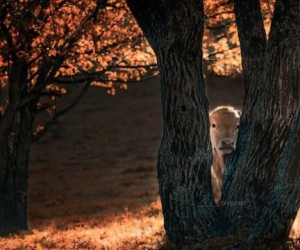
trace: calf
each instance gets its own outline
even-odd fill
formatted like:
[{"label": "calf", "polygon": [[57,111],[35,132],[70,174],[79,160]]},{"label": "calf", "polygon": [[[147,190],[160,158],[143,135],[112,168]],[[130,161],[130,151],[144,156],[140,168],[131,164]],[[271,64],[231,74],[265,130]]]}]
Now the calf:
[{"label": "calf", "polygon": [[218,205],[221,198],[222,186],[222,179],[225,167],[226,156],[232,152],[236,147],[237,136],[239,128],[239,124],[241,113],[241,111],[237,110],[231,106],[220,106],[213,110],[210,114],[210,134],[213,152],[213,163],[211,167],[211,179],[213,195],[215,204]]},{"label": "calf", "polygon": [[[213,110],[210,114],[210,134],[213,152],[213,164],[211,167],[211,179],[214,201],[217,206],[220,201],[222,193],[222,179],[225,167],[226,156],[234,150],[235,150],[240,119],[241,111],[235,109],[231,106],[220,106]],[[290,238],[300,238],[300,208],[292,226],[290,233]]]},{"label": "calf", "polygon": [[292,227],[290,233],[290,238],[299,239],[300,237],[300,210],[299,208],[295,219],[292,225]]}]

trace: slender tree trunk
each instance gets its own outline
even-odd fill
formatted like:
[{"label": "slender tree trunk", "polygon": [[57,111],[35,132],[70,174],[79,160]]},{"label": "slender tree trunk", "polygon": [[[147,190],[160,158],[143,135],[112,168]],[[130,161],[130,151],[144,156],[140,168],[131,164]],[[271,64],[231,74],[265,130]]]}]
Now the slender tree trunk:
[{"label": "slender tree trunk", "polygon": [[27,228],[27,201],[28,179],[29,156],[31,141],[32,143],[32,115],[30,112],[28,107],[24,107],[20,112],[20,119],[15,126],[17,128],[9,138],[2,155],[0,159],[1,168],[3,168],[5,172],[5,176],[0,188],[0,234],[5,234],[18,231]]},{"label": "slender tree trunk", "polygon": [[[243,67],[244,83],[245,86],[244,101],[251,99],[247,97],[248,93],[256,92],[258,87],[258,80],[261,75],[262,71],[264,67],[264,63],[266,48],[267,40],[262,17],[260,5],[260,0],[250,0],[246,1],[240,0],[234,0],[234,7],[239,38],[241,49],[242,63]],[[246,112],[245,108],[243,112]]]}]

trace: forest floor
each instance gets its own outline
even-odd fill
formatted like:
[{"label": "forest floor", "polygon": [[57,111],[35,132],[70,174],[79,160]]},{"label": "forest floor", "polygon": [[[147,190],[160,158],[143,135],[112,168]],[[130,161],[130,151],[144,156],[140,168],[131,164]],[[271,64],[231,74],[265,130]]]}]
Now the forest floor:
[{"label": "forest floor", "polygon": [[[162,133],[162,121],[159,84],[158,77],[148,81],[129,85],[127,90],[117,90],[116,96],[107,95],[105,90],[97,87],[91,87],[86,95],[76,107],[58,120],[45,136],[33,145],[30,158],[29,199],[28,203],[29,225],[30,229],[19,234],[0,239],[0,249],[160,249],[167,249],[168,244],[165,240],[156,172],[157,153]],[[231,104],[241,109],[243,95],[243,86],[241,78],[208,77],[206,81],[211,110],[216,106]]]}]

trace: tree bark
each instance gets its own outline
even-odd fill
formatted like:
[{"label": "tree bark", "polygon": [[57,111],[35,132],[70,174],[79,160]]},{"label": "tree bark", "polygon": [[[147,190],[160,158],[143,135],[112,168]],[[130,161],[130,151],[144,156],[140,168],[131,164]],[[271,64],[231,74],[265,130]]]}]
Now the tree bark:
[{"label": "tree bark", "polygon": [[[261,73],[253,77],[257,82],[251,82],[257,89],[249,92],[245,104],[246,113],[242,118],[238,145],[235,154],[228,159],[227,171],[224,176],[224,203],[231,201],[242,201],[243,205],[231,206],[224,207],[226,218],[231,221],[232,231],[241,230],[241,225],[247,228],[254,228],[255,235],[259,232],[261,239],[268,234],[278,238],[278,234],[286,236],[284,232],[287,228],[287,220],[296,214],[298,202],[290,203],[288,192],[296,192],[294,198],[299,194],[296,187],[300,184],[295,182],[287,188],[281,183],[288,183],[292,173],[298,172],[297,165],[282,159],[292,157],[287,148],[292,147],[291,144],[299,141],[299,137],[295,131],[298,122],[296,118],[299,112],[299,97],[300,93],[299,84],[299,68],[300,50],[299,35],[300,2],[293,0],[277,0],[269,39]],[[267,225],[261,220],[269,221],[274,217],[271,212],[276,210],[278,219],[272,221],[274,227],[266,226],[264,230],[258,230],[263,225]],[[244,73],[252,74],[250,65]],[[248,22],[240,12],[242,22]],[[239,32],[245,33],[249,32],[240,27]],[[288,209],[281,209],[287,204],[291,204]],[[282,174],[287,171],[291,174]],[[246,75],[245,78],[252,79]]]},{"label": "tree bark", "polygon": [[295,218],[297,211],[300,205],[300,153],[299,155],[300,147],[300,111],[298,106],[297,115],[287,142],[278,166],[276,179],[274,187],[261,213],[257,219],[251,233],[248,238],[247,245],[251,247],[259,242],[262,245],[271,243],[269,242],[277,243],[280,245],[284,245],[289,234],[291,225],[290,221]]},{"label": "tree bark", "polygon": [[27,228],[27,199],[28,177],[29,151],[32,140],[32,128],[35,115],[35,110],[37,99],[20,108],[20,102],[22,95],[26,92],[27,66],[24,60],[21,58],[17,65],[12,67],[10,74],[10,95],[8,109],[1,120],[0,167],[0,235],[18,231]]},{"label": "tree bark", "polygon": [[[299,104],[300,90],[299,86],[300,28],[300,2],[296,0],[277,0],[271,31],[268,42],[264,29],[258,0],[243,1],[234,0],[242,52],[246,94],[239,138],[235,153],[227,158],[227,164],[223,180],[223,195],[220,210],[213,205],[210,185],[211,147],[209,141],[208,106],[204,88],[202,73],[202,56],[201,47],[203,31],[203,6],[197,1],[147,1],[127,0],[129,7],[147,37],[157,56],[161,79],[162,108],[163,112],[163,136],[159,151],[158,164],[158,172],[159,188],[162,202],[166,233],[172,241],[177,243],[187,237],[194,237],[202,240],[208,236],[223,241],[216,248],[237,246],[243,248],[282,247],[285,243],[288,220],[294,216],[299,205],[299,174],[297,178],[293,177],[293,173],[299,173],[298,152],[300,145],[299,135],[300,131]],[[235,243],[229,240],[230,236],[235,236]],[[293,183],[288,184],[292,177]],[[212,242],[205,245],[212,246]]]},{"label": "tree bark", "polygon": [[212,161],[211,148],[209,135],[208,102],[205,91],[202,69],[202,41],[204,21],[203,5],[202,1],[154,1],[143,1],[127,0],[128,5],[156,53],[160,75],[163,122],[163,136],[159,150],[158,159],[158,181],[164,216],[164,223],[167,234],[173,242],[178,242],[187,237],[200,237],[210,235],[217,212],[213,203],[210,180],[210,168]]},{"label": "tree bark", "polygon": [[258,77],[260,76],[263,69],[263,64],[265,57],[266,48],[267,40],[263,22],[259,0],[250,0],[246,1],[240,0],[234,0],[234,8],[236,19],[241,50],[244,80],[245,89],[244,98],[244,102],[248,100],[247,96],[249,92],[252,93],[252,91],[256,92],[258,87]]},{"label": "tree bark", "polygon": [[11,136],[9,137],[8,142],[5,146],[5,150],[0,159],[1,168],[4,168],[5,176],[0,189],[0,198],[1,202],[0,209],[0,235],[16,232],[22,229],[27,229],[27,200],[28,180],[29,158],[30,147],[32,142],[32,129],[33,117],[29,107],[27,106],[20,111],[20,121],[18,121],[14,124],[17,128]]}]

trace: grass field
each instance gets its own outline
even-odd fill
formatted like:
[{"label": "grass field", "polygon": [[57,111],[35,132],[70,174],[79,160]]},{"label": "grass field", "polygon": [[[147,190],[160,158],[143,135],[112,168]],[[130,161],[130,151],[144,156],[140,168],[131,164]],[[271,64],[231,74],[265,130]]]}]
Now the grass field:
[{"label": "grass field", "polygon": [[[29,221],[29,230],[9,237],[0,239],[0,249],[110,249],[171,249],[172,245],[165,239],[156,172],[157,152],[161,138],[162,130],[162,125],[159,84],[157,78],[147,82],[133,84],[129,86],[128,90],[119,90],[114,97],[106,94],[105,90],[95,87],[91,88],[82,101],[71,111],[59,120],[42,139],[32,146],[30,166],[29,193],[28,209]],[[241,108],[243,93],[241,79],[235,79],[214,77],[207,79],[207,86],[211,110],[216,106],[229,104]]]}]

